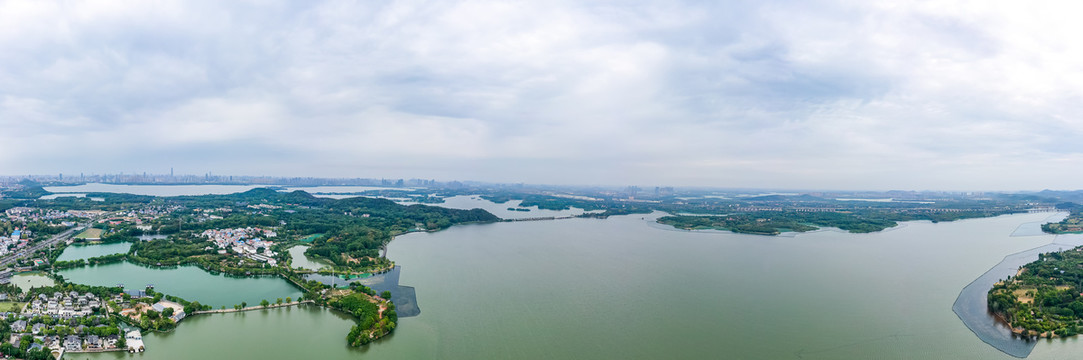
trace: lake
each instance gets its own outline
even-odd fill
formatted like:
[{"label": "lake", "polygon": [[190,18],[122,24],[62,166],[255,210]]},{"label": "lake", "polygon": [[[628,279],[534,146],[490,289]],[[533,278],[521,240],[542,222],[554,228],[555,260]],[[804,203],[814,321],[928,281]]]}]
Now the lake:
[{"label": "lake", "polygon": [[310,247],[298,245],[290,248],[288,251],[291,256],[291,263],[292,267],[313,270],[318,270],[323,267],[331,265],[327,261],[310,259],[303,253]]},{"label": "lake", "polygon": [[89,258],[121,253],[127,253],[131,246],[131,243],[125,242],[91,245],[74,244],[66,247],[57,260],[60,261],[69,261],[81,259],[89,259]]},{"label": "lake", "polygon": [[[660,358],[811,359],[922,358],[1005,359],[1012,358],[979,340],[951,310],[961,290],[1010,254],[1053,243],[1052,235],[1010,236],[1023,224],[1044,221],[1050,214],[1025,214],[942,223],[908,222],[886,232],[864,234],[822,231],[787,237],[770,237],[727,233],[678,231],[653,225],[654,215],[457,226],[436,233],[413,233],[398,237],[389,246],[389,255],[401,268],[400,284],[415,287],[420,316],[402,319],[394,335],[363,350],[347,349],[343,339],[350,323],[327,311],[266,311],[248,317],[210,316],[185,320],[173,334],[147,336],[148,358],[198,359],[216,357],[295,359],[297,348],[315,349],[304,357],[331,359],[505,358],[526,359],[656,359]],[[1072,358],[1083,350],[1077,339],[1040,341],[1030,359]],[[255,344],[250,357],[229,349],[241,344]],[[304,342],[288,341],[286,333],[304,337]],[[232,292],[229,287],[205,286],[219,292]]]},{"label": "lake", "polygon": [[296,307],[212,315],[199,315],[186,318],[174,331],[167,333],[143,334],[148,351],[133,355],[124,353],[70,354],[65,359],[287,359],[367,359],[366,350],[350,348],[346,345],[345,336],[355,323],[346,316],[335,311],[310,305]]},{"label": "lake", "polygon": [[213,275],[195,266],[183,266],[172,268],[154,268],[137,265],[127,262],[109,264],[69,269],[57,272],[71,282],[99,286],[114,286],[119,283],[124,284],[126,289],[142,289],[148,284],[154,284],[156,291],[180,297],[190,301],[195,301],[218,308],[222,306],[230,307],[243,301],[253,306],[264,299],[274,302],[277,297],[297,299],[302,293],[285,279],[274,277],[240,278],[223,275]]},{"label": "lake", "polygon": [[55,285],[55,281],[51,278],[41,273],[35,272],[31,272],[27,273],[23,273],[17,274],[12,277],[11,283],[17,286],[25,292],[26,291],[33,287],[38,287],[51,286]]},{"label": "lake", "polygon": [[572,208],[568,210],[547,210],[539,209],[537,206],[527,207],[531,211],[516,211],[508,210],[508,208],[517,208],[523,200],[511,200],[502,204],[495,203],[476,196],[457,196],[445,198],[443,203],[435,204],[425,204],[428,205],[456,209],[462,209],[467,210],[477,208],[483,209],[503,219],[516,219],[546,217],[562,217],[579,215],[585,213],[584,209]]}]

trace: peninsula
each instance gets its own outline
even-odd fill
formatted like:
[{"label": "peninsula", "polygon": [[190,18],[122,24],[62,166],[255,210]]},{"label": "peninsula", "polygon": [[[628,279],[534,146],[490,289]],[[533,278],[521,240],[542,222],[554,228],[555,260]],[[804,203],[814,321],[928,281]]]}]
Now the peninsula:
[{"label": "peninsula", "polygon": [[1078,247],[1066,251],[1040,254],[1037,261],[1024,265],[1016,275],[997,283],[988,292],[988,308],[1012,328],[1013,333],[1023,337],[1064,337],[1078,335],[1083,329],[1083,247]]}]

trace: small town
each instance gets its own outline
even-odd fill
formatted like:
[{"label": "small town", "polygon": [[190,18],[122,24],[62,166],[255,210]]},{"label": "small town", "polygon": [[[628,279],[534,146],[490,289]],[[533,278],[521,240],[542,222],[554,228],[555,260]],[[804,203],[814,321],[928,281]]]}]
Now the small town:
[{"label": "small town", "polygon": [[213,229],[204,231],[201,235],[210,239],[210,241],[217,245],[221,254],[226,253],[228,248],[238,255],[257,261],[264,262],[272,266],[277,266],[277,261],[273,258],[278,254],[270,250],[274,242],[265,240],[259,236],[266,238],[270,238],[278,236],[275,231],[257,228],[248,227],[246,228],[224,229]]},{"label": "small town", "polygon": [[127,293],[115,294],[106,300],[93,293],[69,292],[38,293],[22,308],[12,312],[0,313],[0,317],[10,322],[8,341],[14,348],[20,348],[23,342],[29,342],[28,350],[46,349],[57,358],[67,353],[121,351],[140,352],[145,351],[140,330],[130,328],[108,314],[117,312],[138,323],[141,316],[160,316],[175,324],[186,316],[180,304],[162,300],[153,304],[136,301]]}]

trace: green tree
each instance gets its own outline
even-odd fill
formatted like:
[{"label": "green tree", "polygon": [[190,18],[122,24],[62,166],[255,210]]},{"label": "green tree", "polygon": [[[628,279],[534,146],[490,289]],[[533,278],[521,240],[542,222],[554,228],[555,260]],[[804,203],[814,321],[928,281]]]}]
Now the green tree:
[{"label": "green tree", "polygon": [[292,302],[292,297],[287,297],[286,300],[287,304],[288,303]]},{"label": "green tree", "polygon": [[277,298],[276,301],[276,305],[281,305],[283,303],[283,299],[281,298]]},{"label": "green tree", "polygon": [[391,292],[386,290],[381,293],[381,298],[388,300],[391,298]]},{"label": "green tree", "polygon": [[0,353],[5,354],[3,355],[13,356],[17,355],[19,353],[19,349],[14,347],[11,343],[10,343],[4,342],[6,343],[0,344]]},{"label": "green tree", "polygon": [[261,306],[265,308],[271,303],[268,300],[264,299],[261,302]]},{"label": "green tree", "polygon": [[184,306],[184,311],[189,314],[193,313],[197,311],[203,310],[203,305],[201,305],[198,301],[194,301]]},{"label": "green tree", "polygon": [[21,353],[25,353],[26,351],[30,346],[33,342],[33,337],[29,335],[24,335],[24,336],[20,338],[20,342],[19,351]]}]

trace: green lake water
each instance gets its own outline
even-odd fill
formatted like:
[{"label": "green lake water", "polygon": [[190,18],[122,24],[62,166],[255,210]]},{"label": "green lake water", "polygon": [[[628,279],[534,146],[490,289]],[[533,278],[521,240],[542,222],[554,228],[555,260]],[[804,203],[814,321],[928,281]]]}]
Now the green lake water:
[{"label": "green lake water", "polygon": [[11,283],[17,286],[25,292],[26,291],[33,287],[42,287],[55,285],[55,281],[51,278],[40,273],[20,273],[22,274],[17,274],[12,277]]},{"label": "green lake water", "polygon": [[298,245],[290,248],[288,251],[291,256],[291,266],[295,268],[301,267],[300,268],[312,270],[318,270],[323,267],[329,266],[329,263],[325,261],[311,259],[304,255],[304,252],[310,247]]},{"label": "green lake water", "polygon": [[69,261],[81,259],[85,259],[107,255],[122,253],[127,253],[132,244],[125,242],[93,245],[82,245],[74,244],[66,247],[57,260],[60,261]]},{"label": "green lake water", "polygon": [[275,277],[241,278],[211,274],[195,266],[183,266],[172,268],[156,268],[144,267],[126,262],[62,270],[58,273],[72,282],[100,286],[114,286],[119,283],[124,284],[126,289],[142,289],[149,284],[154,284],[156,291],[180,297],[190,301],[196,301],[218,308],[222,306],[230,307],[243,301],[252,306],[264,299],[274,302],[276,298],[297,298],[303,293],[286,280]]},{"label": "green lake water", "polygon": [[138,354],[118,353],[80,354],[66,355],[64,359],[164,359],[326,359],[330,358],[347,359],[366,359],[366,350],[349,348],[345,342],[345,336],[355,323],[343,314],[315,306],[300,306],[296,307],[213,315],[199,315],[185,319],[173,332],[162,334],[145,334],[144,339],[149,351]]},{"label": "green lake water", "polygon": [[[312,307],[189,318],[174,333],[146,336],[148,353],[131,357],[154,359],[234,358],[239,359],[555,359],[852,359],[891,358],[1007,359],[1011,358],[980,341],[951,310],[960,290],[1009,254],[1051,243],[1053,235],[1010,236],[1021,224],[1042,221],[1050,214],[1026,214],[943,223],[911,222],[881,233],[853,234],[827,230],[788,237],[770,237],[714,232],[675,231],[653,223],[650,215],[460,226],[436,233],[413,233],[399,237],[389,245],[389,256],[402,268],[400,284],[415,287],[421,315],[402,319],[395,334],[362,350],[346,348],[344,338],[352,322],[333,312]],[[1029,358],[1037,359],[1075,358],[1083,349],[1078,339],[1041,341]],[[194,283],[192,292],[209,295],[243,292],[236,286],[208,282],[204,276],[188,272],[177,281]],[[152,271],[138,267],[85,275],[89,279]],[[107,354],[75,358],[109,358],[129,355]]]}]

